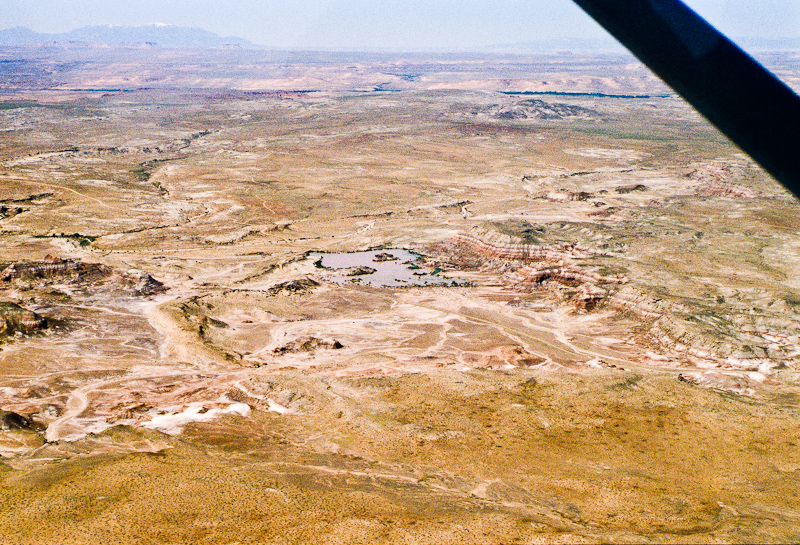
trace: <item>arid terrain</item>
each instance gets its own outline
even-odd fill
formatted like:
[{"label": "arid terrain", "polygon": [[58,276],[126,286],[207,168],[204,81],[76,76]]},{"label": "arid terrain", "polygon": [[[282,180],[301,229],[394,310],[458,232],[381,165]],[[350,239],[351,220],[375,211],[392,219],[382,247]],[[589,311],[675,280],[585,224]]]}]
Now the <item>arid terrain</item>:
[{"label": "arid terrain", "polygon": [[[638,63],[630,57],[325,54],[224,50],[195,51],[78,47],[0,48],[0,542],[19,543],[780,543],[800,540],[800,218],[798,202]],[[796,89],[800,78],[797,56],[775,54],[764,61]]]}]

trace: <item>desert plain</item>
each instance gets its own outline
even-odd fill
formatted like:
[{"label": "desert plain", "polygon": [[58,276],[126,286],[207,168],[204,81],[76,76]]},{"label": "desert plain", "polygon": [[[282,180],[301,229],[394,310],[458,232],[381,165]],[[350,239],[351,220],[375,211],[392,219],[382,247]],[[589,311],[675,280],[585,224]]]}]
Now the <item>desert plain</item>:
[{"label": "desert plain", "polygon": [[[193,50],[75,46],[0,48],[0,542],[16,543],[672,543],[790,542],[800,540],[800,206],[789,194],[631,56],[558,53],[534,56],[296,53],[227,49]],[[797,55],[764,53],[762,61],[796,90],[800,85]]]}]

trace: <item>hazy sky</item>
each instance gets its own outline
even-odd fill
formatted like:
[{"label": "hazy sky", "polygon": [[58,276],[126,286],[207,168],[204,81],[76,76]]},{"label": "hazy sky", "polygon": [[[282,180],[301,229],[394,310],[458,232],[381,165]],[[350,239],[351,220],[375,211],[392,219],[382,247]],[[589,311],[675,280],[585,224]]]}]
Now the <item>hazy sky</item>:
[{"label": "hazy sky", "polygon": [[[405,49],[472,49],[491,44],[504,44],[565,37],[596,38],[604,36],[604,31],[569,0],[152,0],[0,0],[0,29],[22,25],[40,32],[61,32],[87,25],[136,25],[160,23],[203,28],[225,36],[235,35],[263,45],[291,48],[312,48],[317,47],[350,49],[359,47]],[[730,36],[784,37],[800,37],[800,0],[687,0],[688,4]]]}]

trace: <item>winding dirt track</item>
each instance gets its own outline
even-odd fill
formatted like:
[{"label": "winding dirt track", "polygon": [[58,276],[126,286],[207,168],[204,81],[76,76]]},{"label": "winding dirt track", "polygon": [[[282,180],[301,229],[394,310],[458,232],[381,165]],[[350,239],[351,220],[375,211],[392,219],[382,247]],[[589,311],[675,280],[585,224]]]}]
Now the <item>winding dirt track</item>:
[{"label": "winding dirt track", "polygon": [[48,442],[54,442],[59,440],[66,436],[62,430],[75,418],[83,412],[87,408],[89,403],[87,393],[96,387],[96,383],[91,383],[72,392],[66,404],[67,411],[59,418],[50,424],[46,431],[45,437]]}]

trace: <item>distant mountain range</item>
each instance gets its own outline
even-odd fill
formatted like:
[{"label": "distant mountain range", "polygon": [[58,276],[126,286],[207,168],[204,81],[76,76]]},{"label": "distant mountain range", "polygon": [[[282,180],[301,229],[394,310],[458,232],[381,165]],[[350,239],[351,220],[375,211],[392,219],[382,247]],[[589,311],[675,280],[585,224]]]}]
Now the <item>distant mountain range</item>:
[{"label": "distant mountain range", "polygon": [[[177,48],[217,48],[227,46],[235,46],[245,48],[264,48],[245,39],[231,36],[225,37],[203,29],[159,24],[140,26],[121,26],[117,25],[87,26],[63,33],[39,33],[24,27],[16,27],[0,31],[0,46],[27,46],[52,43],[75,44],[147,44],[158,47]],[[532,53],[548,51],[627,52],[624,48],[610,36],[599,38],[572,38],[542,39],[516,43],[491,45],[477,48],[473,52],[500,53]],[[765,50],[800,51],[800,38],[734,38],[735,42],[748,51]],[[375,48],[365,48],[366,52]]]},{"label": "distant mountain range", "polygon": [[162,47],[212,48],[232,45],[247,48],[259,47],[247,40],[236,37],[222,37],[212,32],[200,29],[155,24],[143,26],[87,26],[63,33],[52,34],[36,32],[24,27],[16,27],[0,31],[0,46],[11,46],[34,45],[44,43],[58,43],[133,44],[149,43]]}]

